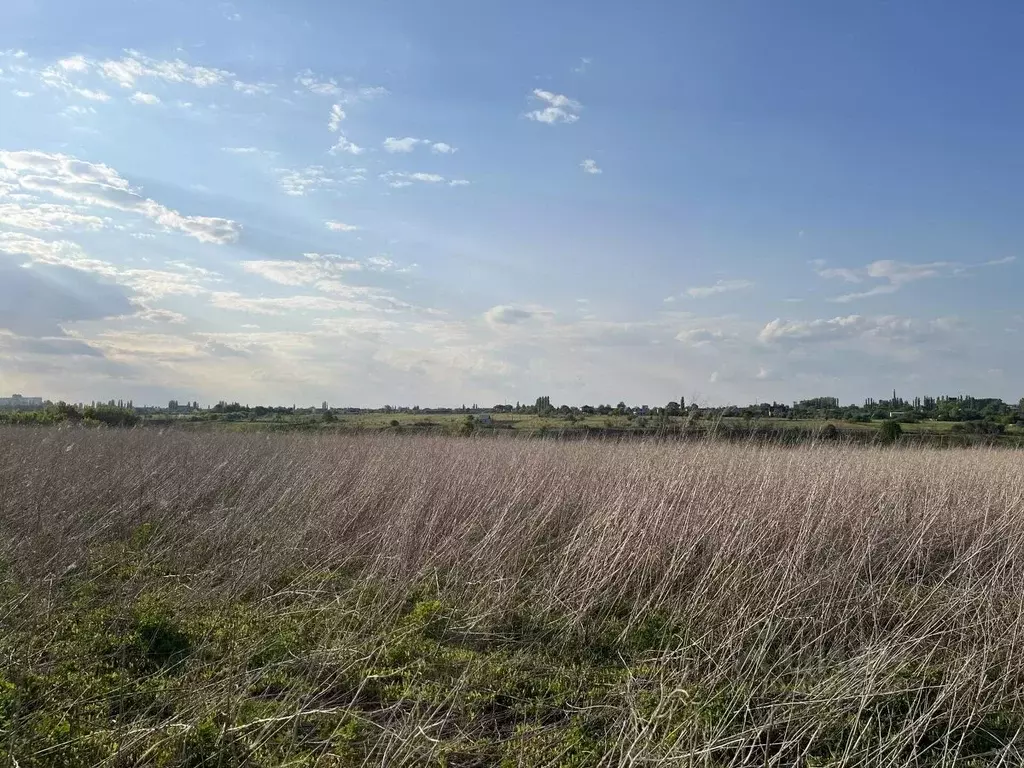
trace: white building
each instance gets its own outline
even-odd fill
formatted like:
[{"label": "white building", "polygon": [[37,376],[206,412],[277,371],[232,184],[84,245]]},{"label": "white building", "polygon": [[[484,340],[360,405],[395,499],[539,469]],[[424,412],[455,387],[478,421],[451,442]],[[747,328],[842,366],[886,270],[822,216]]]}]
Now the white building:
[{"label": "white building", "polygon": [[6,397],[0,398],[0,409],[28,409],[39,408],[43,406],[43,398],[39,397],[24,397],[19,394],[15,394],[10,397]]}]

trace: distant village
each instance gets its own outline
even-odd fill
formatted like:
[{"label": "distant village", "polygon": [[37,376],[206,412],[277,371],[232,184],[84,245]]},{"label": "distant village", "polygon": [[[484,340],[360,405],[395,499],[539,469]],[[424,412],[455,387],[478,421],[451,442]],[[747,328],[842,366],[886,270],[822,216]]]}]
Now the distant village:
[{"label": "distant village", "polygon": [[979,398],[968,395],[902,398],[894,391],[891,398],[882,399],[866,398],[862,404],[842,405],[836,397],[819,397],[786,404],[777,402],[709,407],[687,402],[684,397],[661,406],[616,404],[555,405],[547,395],[530,403],[498,404],[488,407],[474,404],[457,407],[422,407],[418,405],[387,405],[375,408],[330,405],[326,400],[319,406],[264,406],[222,401],[212,405],[202,405],[197,401],[170,400],[166,405],[135,406],[132,400],[115,400],[87,403],[56,403],[42,397],[17,394],[0,398],[0,412],[35,412],[57,409],[111,413],[138,418],[154,417],[233,418],[287,416],[335,416],[365,414],[470,415],[482,418],[502,414],[530,414],[547,417],[576,419],[591,416],[625,416],[634,418],[691,416],[698,415],[730,417],[782,419],[820,419],[850,421],[894,420],[903,421],[992,422],[1007,425],[1024,424],[1024,397],[1017,403],[1008,403],[998,398]]}]

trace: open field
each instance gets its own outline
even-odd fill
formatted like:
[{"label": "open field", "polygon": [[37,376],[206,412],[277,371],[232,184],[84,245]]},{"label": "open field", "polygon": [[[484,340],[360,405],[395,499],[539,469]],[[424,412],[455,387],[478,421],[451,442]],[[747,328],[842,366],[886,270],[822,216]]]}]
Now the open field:
[{"label": "open field", "polygon": [[920,449],[807,445],[458,439],[439,436],[2,428],[0,440],[0,765],[34,766],[352,766],[367,765],[522,766],[1013,766],[1024,761],[1024,452],[992,449]]}]

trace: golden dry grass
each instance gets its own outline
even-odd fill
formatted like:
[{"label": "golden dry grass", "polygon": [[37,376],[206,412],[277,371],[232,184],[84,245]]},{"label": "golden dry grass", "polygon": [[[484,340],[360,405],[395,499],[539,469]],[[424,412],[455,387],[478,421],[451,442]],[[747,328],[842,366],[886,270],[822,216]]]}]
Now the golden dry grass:
[{"label": "golden dry grass", "polygon": [[[654,442],[602,443],[424,437],[185,434],[179,432],[0,429],[0,553],[6,588],[0,603],[9,669],[0,675],[12,691],[5,722],[21,766],[57,764],[46,759],[120,760],[127,765],[843,765],[1020,765],[1024,659],[1024,453],[1004,450],[943,450]],[[35,712],[77,685],[50,678],[68,620],[109,632],[138,617],[146,600],[159,602],[158,621],[173,620],[183,653],[127,666],[135,687],[185,679],[208,688],[165,695],[174,706],[148,702],[102,727],[61,699],[67,725],[38,752]],[[251,661],[275,642],[289,676],[270,710],[249,704],[269,664]],[[238,610],[248,617],[233,631],[201,618]],[[545,691],[510,694],[502,685],[545,679]],[[67,746],[103,729],[94,752],[69,752]],[[345,697],[332,696],[342,658],[349,675]],[[308,719],[321,735],[309,745],[298,732]],[[594,674],[584,690],[562,695],[574,678]]]}]

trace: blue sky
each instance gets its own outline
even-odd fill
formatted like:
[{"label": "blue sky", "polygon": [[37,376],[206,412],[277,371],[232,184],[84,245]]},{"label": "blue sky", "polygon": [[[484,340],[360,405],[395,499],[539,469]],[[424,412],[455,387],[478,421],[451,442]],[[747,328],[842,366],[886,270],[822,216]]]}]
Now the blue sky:
[{"label": "blue sky", "polygon": [[554,403],[663,402],[680,397],[715,404],[832,395],[851,402],[897,389],[909,395],[967,392],[1016,400],[1024,393],[1024,260],[1024,142],[1024,7],[1016,3],[816,3],[408,2],[340,3],[8,0],[0,14],[0,389],[69,400],[132,398],[138,403],[180,400],[343,404],[513,402],[549,393]]}]

